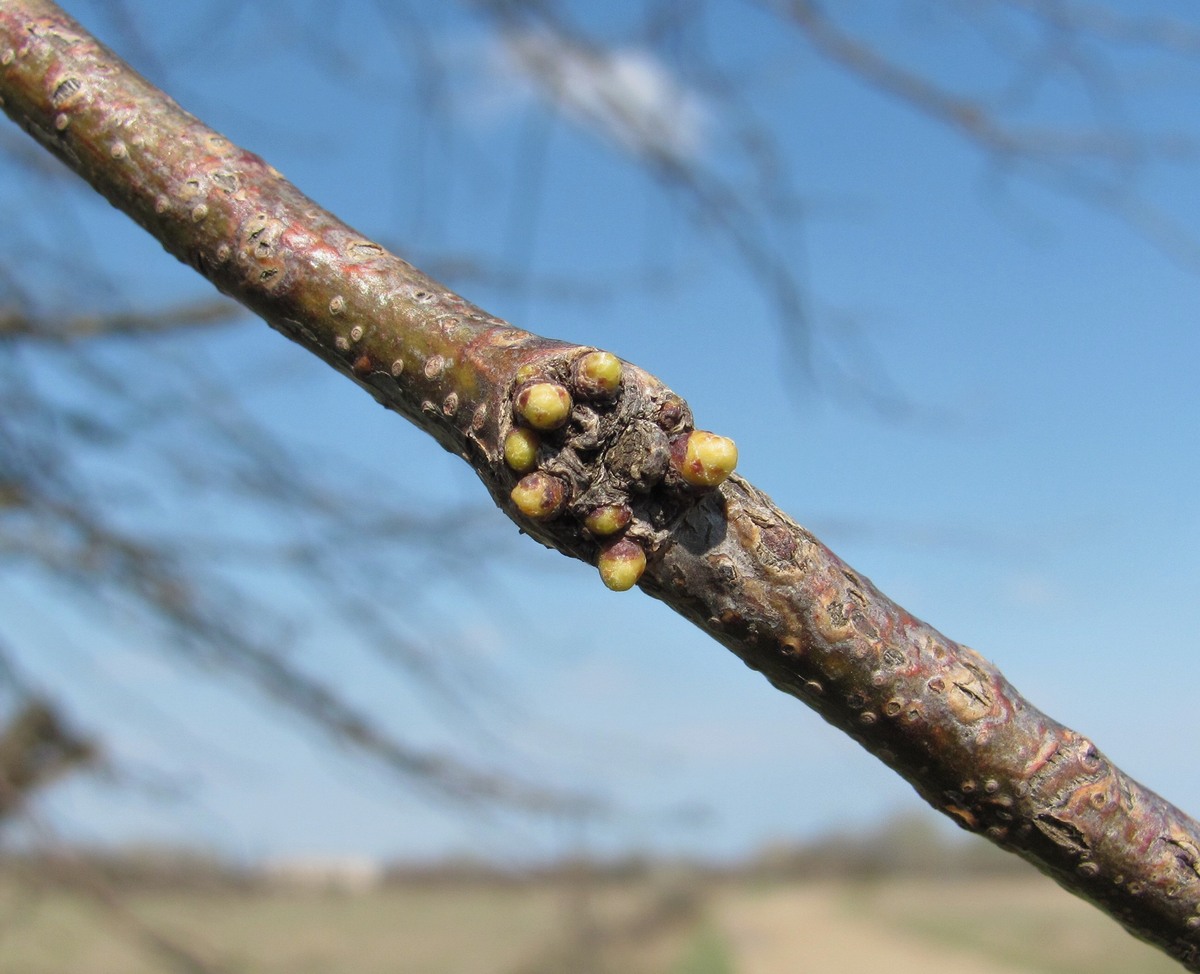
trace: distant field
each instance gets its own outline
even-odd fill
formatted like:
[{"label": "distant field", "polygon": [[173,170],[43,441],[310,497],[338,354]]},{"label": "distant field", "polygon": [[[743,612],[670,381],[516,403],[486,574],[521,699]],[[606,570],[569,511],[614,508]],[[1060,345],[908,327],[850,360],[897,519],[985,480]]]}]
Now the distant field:
[{"label": "distant field", "polygon": [[1114,974],[1172,972],[1180,968],[1128,936],[1097,912],[1037,877],[987,880],[776,883],[688,883],[679,877],[614,884],[459,885],[379,889],[359,894],[287,890],[230,893],[188,892],[124,894],[111,902],[8,882],[0,884],[0,974],[145,974],[149,972],[210,970],[241,974],[620,974],[786,974],[794,972],[883,972],[890,974]]},{"label": "distant field", "polygon": [[727,934],[738,974],[779,974],[792,971],[883,972],[890,974],[1012,974],[1168,974],[1182,969],[1157,951],[1133,939],[1105,916],[1039,877],[953,882],[887,880],[872,884],[794,886],[755,891],[738,889],[721,898],[716,911]]}]

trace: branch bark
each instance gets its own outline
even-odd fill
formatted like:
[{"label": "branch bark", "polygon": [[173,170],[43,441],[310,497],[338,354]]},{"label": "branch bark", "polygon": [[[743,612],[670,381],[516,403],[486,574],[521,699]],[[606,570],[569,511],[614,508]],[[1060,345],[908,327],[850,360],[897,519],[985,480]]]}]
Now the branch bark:
[{"label": "branch bark", "polygon": [[[807,703],[907,779],[928,802],[963,826],[1020,855],[1195,971],[1200,971],[1200,825],[1116,768],[1090,740],[1050,719],[1022,698],[992,664],[897,607],[743,479],[733,476],[714,486],[684,455],[695,431],[688,405],[657,379],[625,362],[615,387],[595,378],[593,349],[542,338],[490,316],[319,208],[266,163],[200,123],[116,58],[48,0],[0,0],[0,99],[11,118],[162,242],[166,249],[471,464],[496,502],[526,533],[565,554],[593,563],[645,554],[639,587],[690,619],[782,690]],[[545,393],[549,414],[530,407]]]}]

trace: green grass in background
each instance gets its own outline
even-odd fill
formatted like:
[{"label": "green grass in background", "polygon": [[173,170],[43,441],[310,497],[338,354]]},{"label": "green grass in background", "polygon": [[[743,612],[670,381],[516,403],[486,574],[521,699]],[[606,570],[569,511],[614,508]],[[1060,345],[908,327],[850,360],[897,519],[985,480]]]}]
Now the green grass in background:
[{"label": "green grass in background", "polygon": [[697,930],[687,945],[683,954],[678,962],[670,968],[669,974],[736,974],[733,958],[724,937],[715,929],[706,923]]},{"label": "green grass in background", "polygon": [[[951,974],[965,955],[1031,974],[1171,974],[1180,969],[1166,957],[1134,940],[1109,919],[1039,876],[953,881],[896,877],[867,881],[827,879],[763,883],[755,880],[676,877],[671,892],[646,879],[597,882],[587,894],[587,925],[580,928],[579,887],[544,881],[503,884],[458,880],[438,884],[385,886],[358,893],[283,888],[120,891],[108,902],[68,889],[0,878],[0,974],[154,974],[181,969],[169,953],[178,944],[215,971],[255,974],[553,974],[738,974],[752,964],[761,970],[803,970],[803,957],[843,958],[845,951],[900,942],[922,945],[921,974]],[[825,922],[805,922],[805,903],[821,905]],[[837,925],[849,945],[829,951]],[[767,963],[744,953],[770,950]]]}]

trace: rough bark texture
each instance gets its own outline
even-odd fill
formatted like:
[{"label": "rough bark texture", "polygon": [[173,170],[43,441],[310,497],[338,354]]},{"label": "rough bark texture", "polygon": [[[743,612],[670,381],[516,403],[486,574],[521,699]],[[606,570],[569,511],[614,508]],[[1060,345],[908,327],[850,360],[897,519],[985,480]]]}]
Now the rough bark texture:
[{"label": "rough bark texture", "polygon": [[[712,489],[689,485],[670,458],[693,425],[685,402],[646,373],[627,363],[616,395],[598,394],[578,372],[587,349],[538,337],[488,315],[323,211],[256,156],[239,148],[176,106],[45,0],[0,0],[0,95],[8,115],[161,241],[166,249],[472,464],[499,506],[540,542],[594,564],[603,545],[582,523],[593,509],[610,504],[633,513],[623,537],[640,545],[649,560],[639,585],[708,632],[778,688],[803,700],[906,778],[934,807],[1035,865],[1195,971],[1200,971],[1200,830],[1196,822],[1116,769],[1091,741],[1050,719],[1024,700],[988,661],[904,612],[738,476]],[[530,520],[514,506],[509,493],[523,476],[505,460],[504,443],[515,424],[515,398],[533,382],[560,386],[572,392],[566,424],[535,434],[533,465],[556,485],[543,520]]]}]

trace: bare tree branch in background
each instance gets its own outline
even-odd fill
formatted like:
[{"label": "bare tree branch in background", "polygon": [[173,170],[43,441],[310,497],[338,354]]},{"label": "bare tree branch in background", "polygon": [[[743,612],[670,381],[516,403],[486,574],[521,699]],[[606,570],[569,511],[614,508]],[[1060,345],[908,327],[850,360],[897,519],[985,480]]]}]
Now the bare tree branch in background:
[{"label": "bare tree branch in background", "polygon": [[[791,183],[776,130],[758,115],[748,94],[758,72],[748,65],[735,77],[720,63],[720,37],[709,38],[715,8],[703,0],[647,2],[643,27],[627,41],[594,35],[571,18],[567,5],[529,0],[469,0],[497,25],[509,64],[560,116],[622,152],[668,193],[678,197],[696,224],[723,241],[767,296],[789,353],[786,370],[827,396],[865,407],[888,421],[929,420],[926,407],[905,394],[865,343],[844,341],[840,325],[847,312],[815,305],[806,277],[804,242],[810,222],[828,205],[806,196]],[[1123,91],[1137,87],[1137,61],[1125,63],[1146,50],[1179,63],[1195,62],[1200,32],[1186,22],[1116,12],[1101,5],[1015,0],[932,0],[903,7],[911,20],[923,15],[944,29],[943,43],[976,44],[990,50],[1006,78],[988,91],[972,77],[939,76],[937,65],[911,65],[887,49],[887,40],[861,36],[812,0],[745,0],[746,12],[772,23],[770,34],[795,33],[797,60],[812,50],[887,95],[951,130],[981,151],[983,168],[1000,177],[1000,185],[1039,184],[1110,214],[1184,267],[1200,272],[1200,242],[1177,213],[1177,201],[1146,196],[1141,177],[1152,168],[1192,162],[1198,146],[1187,130],[1142,131],[1125,109]],[[691,89],[661,85],[672,97],[649,105],[637,80],[642,49],[655,52]],[[1090,123],[1035,111],[1044,93],[1080,90],[1094,112]],[[722,142],[714,159],[695,144],[706,137]]]},{"label": "bare tree branch in background", "polygon": [[[683,78],[694,78],[708,103],[720,106],[722,121],[737,121],[732,131],[743,178],[735,182],[704,162],[701,153],[707,109],[693,92],[657,78],[658,99],[648,102],[642,73],[653,70],[636,51],[590,37],[570,21],[560,6],[514,0],[475,0],[474,4],[495,20],[512,64],[564,118],[592,131],[625,153],[666,191],[685,200],[692,219],[722,237],[768,296],[795,364],[806,378],[819,378],[811,355],[812,326],[801,262],[793,249],[785,253],[774,245],[780,227],[799,223],[806,207],[800,195],[790,186],[785,168],[778,162],[773,135],[742,96],[739,88],[695,46],[672,59],[684,68]],[[657,20],[655,29],[668,39],[681,39],[688,18],[677,13]]]},{"label": "bare tree branch in background", "polygon": [[[345,645],[359,644],[424,689],[434,707],[461,729],[473,727],[480,702],[499,693],[487,666],[467,674],[458,653],[434,652],[460,636],[425,632],[422,599],[429,577],[458,577],[461,589],[482,591],[488,568],[471,555],[482,506],[441,506],[433,512],[394,491],[375,491],[370,505],[348,499],[348,478],[312,469],[294,447],[284,445],[239,403],[218,369],[195,369],[198,337],[230,328],[244,312],[231,302],[207,297],[150,311],[104,308],[99,270],[65,275],[73,287],[39,288],[40,252],[18,212],[2,233],[11,256],[0,268],[0,574],[37,580],[92,615],[98,629],[117,614],[136,621],[147,643],[217,674],[233,674],[297,717],[433,793],[465,800],[487,796],[545,807],[551,793],[402,741],[378,717],[335,691],[321,674],[307,673],[294,658],[299,618],[292,606],[245,602],[232,578],[250,571],[300,584],[327,620],[339,622]],[[223,517],[191,532],[185,520],[163,522],[161,511],[185,496],[199,506],[217,499]],[[405,603],[390,598],[381,562],[394,566],[397,543],[416,556]],[[64,173],[21,151],[18,156],[39,168],[32,178],[56,194]],[[152,380],[135,387],[111,363],[141,357]],[[273,529],[249,539],[236,522],[249,509],[258,512]],[[156,442],[159,482],[147,481],[135,457]],[[0,617],[0,636],[21,645],[10,620]],[[24,692],[0,709],[16,712],[30,694]],[[178,434],[181,398],[193,402]],[[55,378],[66,373],[76,377],[70,388]],[[219,468],[198,460],[224,456]],[[100,304],[91,314],[78,311],[91,301]],[[348,459],[340,474],[356,469]]]},{"label": "bare tree branch in background", "polygon": [[114,931],[141,954],[154,960],[156,968],[176,974],[229,974],[243,968],[231,959],[223,956],[220,948],[196,945],[192,940],[164,930],[162,924],[149,921],[131,907],[121,889],[104,875],[84,856],[61,851],[53,856],[43,857],[9,870],[6,878],[16,884],[27,907],[33,906],[41,895],[52,894],[57,888],[66,887],[96,910],[106,923],[108,929]]},{"label": "bare tree branch in background", "polygon": [[[1122,86],[1109,76],[1108,66],[1082,43],[1090,33],[1115,46],[1148,45],[1176,55],[1195,57],[1197,32],[1187,24],[1119,15],[1102,8],[1065,3],[995,0],[946,5],[951,9],[962,8],[963,15],[989,44],[1005,36],[1006,29],[1016,27],[1022,34],[1004,54],[1011,61],[1013,78],[1009,90],[994,98],[969,95],[948,88],[931,75],[907,67],[876,46],[841,28],[815,0],[759,0],[763,6],[794,22],[817,51],[869,83],[978,144],[1000,169],[1022,172],[1111,212],[1181,265],[1200,272],[1200,240],[1168,208],[1145,197],[1138,186],[1138,172],[1153,161],[1195,160],[1198,146],[1174,133],[1132,133],[1128,120],[1113,110]],[[1099,113],[1118,116],[1100,119],[1091,127],[1020,123],[1006,118],[1006,107],[1019,109],[1057,73],[1066,72],[1088,91]],[[1026,18],[1026,24],[1000,23],[1002,14],[1015,10]]]},{"label": "bare tree branch in background", "polygon": [[[10,360],[0,424],[0,486],[5,503],[0,515],[0,568],[34,570],[55,587],[70,588],[83,603],[94,601],[102,612],[106,598],[136,615],[155,641],[192,662],[238,674],[275,701],[411,779],[460,798],[489,796],[545,804],[550,795],[468,768],[449,757],[422,753],[396,739],[372,717],[291,660],[287,612],[274,616],[242,598],[226,576],[227,567],[248,561],[262,570],[302,571],[348,636],[358,635],[444,703],[461,710],[470,684],[451,677],[450,662],[433,658],[415,633],[407,632],[399,619],[416,605],[418,587],[409,606],[376,597],[374,561],[383,548],[358,553],[328,540],[352,532],[381,546],[395,539],[430,549],[432,557],[460,575],[473,570],[463,547],[452,540],[474,525],[475,511],[451,510],[423,519],[381,503],[365,508],[346,503],[336,485],[322,482],[240,411],[225,416],[196,399],[198,434],[229,457],[220,489],[226,497],[270,506],[275,518],[305,523],[305,533],[285,532],[279,540],[264,539],[249,548],[234,535],[210,528],[193,535],[180,525],[148,530],[116,518],[90,494],[78,462],[45,427],[66,427],[86,442],[115,447],[146,434],[165,407],[159,392],[142,401],[92,360],[78,369],[100,393],[120,389],[121,412],[56,404],[34,388],[18,357]],[[100,334],[146,334],[227,317],[227,305],[208,305],[165,316],[117,315],[104,320],[79,318],[43,326],[15,316],[8,320],[8,335],[36,345],[65,344],[61,355],[83,354],[76,344]],[[176,460],[178,470],[198,483],[191,445]]]},{"label": "bare tree branch in background", "polygon": [[33,700],[25,703],[0,731],[0,822],[22,809],[30,794],[76,769],[92,763],[98,755],[94,744],[67,727],[52,706],[43,700]]},{"label": "bare tree branch in background", "polygon": [[62,343],[101,338],[152,335],[170,331],[228,324],[241,310],[227,301],[203,301],[180,307],[163,309],[152,314],[131,312],[103,315],[77,316],[64,320],[40,320],[12,311],[0,313],[0,340],[21,338],[37,342]]}]

